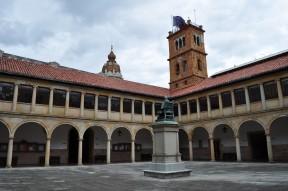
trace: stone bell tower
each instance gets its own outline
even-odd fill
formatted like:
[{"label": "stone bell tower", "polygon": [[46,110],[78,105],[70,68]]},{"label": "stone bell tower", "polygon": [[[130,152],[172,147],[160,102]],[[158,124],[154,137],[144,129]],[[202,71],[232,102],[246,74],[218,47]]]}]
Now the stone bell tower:
[{"label": "stone bell tower", "polygon": [[116,60],[116,56],[113,51],[113,47],[111,45],[111,50],[108,56],[108,61],[103,65],[102,70],[100,73],[100,74],[110,77],[118,78],[119,79],[123,79],[120,68],[120,66],[121,65],[117,64]]},{"label": "stone bell tower", "polygon": [[176,31],[170,31],[167,38],[169,43],[169,55],[170,79],[170,89],[172,90],[179,89],[194,85],[198,83],[204,79],[208,77],[207,71],[206,56],[205,48],[204,43],[204,31],[201,26],[199,26],[192,24],[191,20],[188,20],[187,23]]}]

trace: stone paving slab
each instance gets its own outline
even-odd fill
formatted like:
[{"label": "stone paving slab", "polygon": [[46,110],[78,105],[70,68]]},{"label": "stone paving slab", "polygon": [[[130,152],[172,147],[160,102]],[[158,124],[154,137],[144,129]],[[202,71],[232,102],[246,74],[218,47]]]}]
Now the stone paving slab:
[{"label": "stone paving slab", "polygon": [[238,190],[249,191],[288,191],[288,164],[272,163],[232,163],[210,162],[185,162],[186,166],[192,170],[191,176],[184,178],[160,180],[143,176],[143,171],[149,163],[119,164],[84,166],[47,167],[0,169],[0,191],[63,191],[67,190],[72,191],[128,191],[132,190],[139,191],[159,191],[166,190],[181,191],[185,190],[200,191],[206,190],[221,191],[234,191]]}]

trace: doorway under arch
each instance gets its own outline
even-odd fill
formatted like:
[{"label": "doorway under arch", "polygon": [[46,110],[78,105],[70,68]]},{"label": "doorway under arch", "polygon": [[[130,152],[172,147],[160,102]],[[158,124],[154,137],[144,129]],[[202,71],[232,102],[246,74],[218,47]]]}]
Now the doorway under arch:
[{"label": "doorway under arch", "polygon": [[[8,147],[9,137],[9,133],[8,128],[4,123],[0,122],[0,167],[4,167],[6,166],[7,156]],[[14,166],[16,165],[11,164]],[[15,159],[14,160],[15,162]]]},{"label": "doorway under arch", "polygon": [[131,162],[131,135],[129,130],[123,127],[119,127],[113,131],[111,138],[111,162]]},{"label": "doorway under arch", "polygon": [[266,137],[264,129],[261,124],[255,121],[251,120],[247,121],[242,124],[241,125],[239,131],[239,135],[241,151],[241,156],[243,161],[249,161],[264,162],[268,161],[268,157],[267,146]]},{"label": "doorway under arch", "polygon": [[273,121],[271,126],[270,128],[270,132],[272,147],[273,156],[273,160],[279,162],[288,162],[288,116],[284,116],[278,118]]},{"label": "doorway under arch", "polygon": [[179,130],[178,134],[179,138],[178,137],[179,141],[179,151],[181,154],[181,160],[184,161],[188,161],[189,159],[189,141],[187,133],[184,130],[180,129]]},{"label": "doorway under arch", "polygon": [[138,161],[150,161],[152,160],[153,148],[153,143],[152,136],[151,132],[147,129],[143,128],[138,131],[135,137],[135,160]]},{"label": "doorway under arch", "polygon": [[193,135],[192,139],[193,143],[193,160],[202,160],[206,161],[211,159],[210,151],[209,136],[209,135],[206,129],[202,127],[196,127],[198,128],[194,129],[192,135]]}]

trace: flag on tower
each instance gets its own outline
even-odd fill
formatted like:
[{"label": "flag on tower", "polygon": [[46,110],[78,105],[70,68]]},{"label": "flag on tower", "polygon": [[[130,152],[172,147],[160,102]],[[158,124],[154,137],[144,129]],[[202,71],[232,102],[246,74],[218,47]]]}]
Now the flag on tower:
[{"label": "flag on tower", "polygon": [[182,26],[186,25],[186,23],[184,19],[180,16],[173,16],[173,26],[175,26],[179,28],[184,27]]}]

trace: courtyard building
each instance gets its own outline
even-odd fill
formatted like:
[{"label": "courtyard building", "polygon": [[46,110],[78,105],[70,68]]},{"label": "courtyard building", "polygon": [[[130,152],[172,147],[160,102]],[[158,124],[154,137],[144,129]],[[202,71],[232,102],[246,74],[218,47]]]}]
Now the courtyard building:
[{"label": "courtyard building", "polygon": [[17,56],[1,51],[0,56],[0,167],[70,165],[147,161],[151,161],[153,153],[153,132],[150,125],[156,118],[164,97],[168,96],[174,103],[174,114],[181,127],[179,134],[179,149],[183,160],[233,161],[288,162],[288,51],[280,52],[221,72],[208,77],[203,27],[193,24],[188,20],[184,26],[174,31],[170,31],[167,38],[169,43],[169,54],[170,78],[169,89],[125,80],[112,48],[108,56],[108,60],[104,65],[101,72],[96,74],[62,66],[56,62],[45,62]]}]

